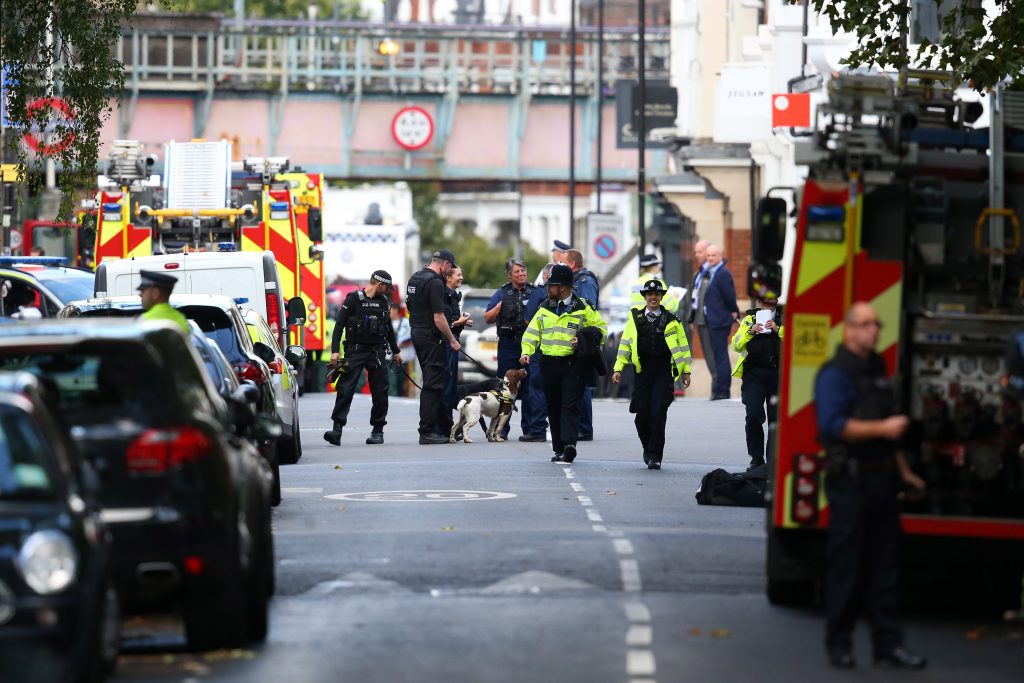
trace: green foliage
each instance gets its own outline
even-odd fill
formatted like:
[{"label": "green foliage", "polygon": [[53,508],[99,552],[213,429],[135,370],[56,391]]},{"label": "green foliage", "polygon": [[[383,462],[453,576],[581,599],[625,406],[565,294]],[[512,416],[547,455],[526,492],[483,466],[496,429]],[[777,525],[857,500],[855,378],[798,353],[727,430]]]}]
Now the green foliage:
[{"label": "green foliage", "polygon": [[[496,288],[506,282],[505,261],[514,255],[512,248],[497,249],[467,226],[453,226],[447,223],[437,210],[438,191],[435,183],[427,182],[411,182],[410,187],[413,193],[414,215],[420,229],[421,247],[426,256],[441,248],[448,248],[454,253],[463,271],[465,286],[477,288]],[[528,277],[531,282],[536,274],[547,262],[546,256],[523,244],[524,261],[528,270]]]},{"label": "green foliage", "polygon": [[[299,19],[308,18],[308,6],[317,5],[317,20],[329,20],[334,18],[336,3],[339,12],[338,19],[344,21],[367,21],[370,15],[362,9],[359,0],[319,0],[263,0],[257,3],[250,0],[246,3],[246,16],[262,18]],[[184,5],[185,11],[196,12],[221,12],[225,10],[228,16],[233,16],[233,0],[173,0]]]},{"label": "green foliage", "polygon": [[[113,48],[121,32],[122,23],[130,18],[136,7],[136,0],[20,0],[0,3],[0,62],[9,68],[12,84],[8,95],[9,115],[12,127],[36,133],[42,138],[49,131],[50,144],[54,146],[48,155],[63,168],[57,179],[62,196],[57,218],[67,220],[73,215],[75,190],[79,187],[90,187],[94,184],[101,128],[111,112],[109,101],[113,93],[121,93],[124,83],[123,65],[115,58]],[[23,145],[16,145],[20,176],[32,193],[42,186],[46,156],[32,152]],[[68,107],[73,118],[56,116],[53,108],[45,105],[29,110],[29,104],[46,98],[60,98]],[[56,145],[56,141],[70,141],[66,146]]]},{"label": "green foliage", "polygon": [[834,30],[855,34],[859,43],[846,61],[848,65],[899,69],[906,67],[950,70],[963,82],[969,82],[978,90],[988,89],[1009,76],[1015,85],[1024,86],[1024,0],[994,0],[995,12],[987,13],[981,0],[927,0],[942,10],[942,38],[937,44],[925,41],[913,62],[909,58],[905,38],[910,19],[911,0],[812,0],[813,8],[829,19]]}]

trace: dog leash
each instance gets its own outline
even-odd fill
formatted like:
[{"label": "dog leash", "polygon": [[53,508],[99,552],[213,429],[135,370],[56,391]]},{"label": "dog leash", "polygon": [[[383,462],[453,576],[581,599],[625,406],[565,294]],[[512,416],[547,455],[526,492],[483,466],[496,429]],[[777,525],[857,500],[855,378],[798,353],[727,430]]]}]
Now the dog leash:
[{"label": "dog leash", "polygon": [[423,390],[422,386],[417,383],[405,369],[404,364],[400,364],[390,363],[391,369],[396,368],[401,371],[404,376],[415,386],[422,391]]},{"label": "dog leash", "polygon": [[[487,367],[471,356],[466,352],[464,346],[459,350],[463,355],[480,369],[484,371],[486,375],[489,371]],[[500,376],[496,373],[489,376],[495,378],[500,378]]]}]

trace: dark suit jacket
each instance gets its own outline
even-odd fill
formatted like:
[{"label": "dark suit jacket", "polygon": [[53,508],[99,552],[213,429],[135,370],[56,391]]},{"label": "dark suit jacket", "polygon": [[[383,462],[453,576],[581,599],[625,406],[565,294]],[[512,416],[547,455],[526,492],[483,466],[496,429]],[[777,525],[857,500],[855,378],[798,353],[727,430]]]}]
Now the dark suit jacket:
[{"label": "dark suit jacket", "polygon": [[704,299],[707,325],[710,328],[730,327],[734,323],[733,313],[739,314],[733,277],[727,266],[723,264],[713,276]]}]

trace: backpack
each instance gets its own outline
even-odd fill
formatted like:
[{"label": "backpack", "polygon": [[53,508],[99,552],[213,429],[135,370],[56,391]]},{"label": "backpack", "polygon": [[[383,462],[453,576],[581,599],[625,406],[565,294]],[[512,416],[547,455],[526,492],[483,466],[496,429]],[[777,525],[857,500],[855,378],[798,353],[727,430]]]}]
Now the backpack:
[{"label": "backpack", "polygon": [[705,505],[739,506],[748,507],[765,507],[765,493],[767,486],[767,480],[758,473],[730,473],[720,468],[707,473],[702,479],[700,486],[695,496],[698,504]]}]

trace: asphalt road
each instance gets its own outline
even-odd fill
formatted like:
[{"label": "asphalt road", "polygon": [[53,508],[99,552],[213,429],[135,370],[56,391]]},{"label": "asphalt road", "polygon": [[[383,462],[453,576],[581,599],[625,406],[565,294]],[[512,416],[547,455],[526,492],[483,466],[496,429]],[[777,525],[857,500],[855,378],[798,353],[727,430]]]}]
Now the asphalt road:
[{"label": "asphalt road", "polygon": [[179,648],[180,634],[174,620],[133,622],[127,653],[121,657],[118,681],[344,682],[561,681],[660,683],[668,682],[886,680],[1020,682],[1024,677],[1024,629],[985,618],[907,618],[908,645],[928,656],[932,665],[920,674],[873,671],[867,629],[858,631],[858,671],[837,673],[825,665],[821,609],[796,610],[770,606],[763,594],[764,510],[697,506],[693,495],[703,474],[719,465],[735,471],[746,465],[740,402],[681,399],[672,406],[664,469],[650,472],[643,466],[627,402],[595,401],[596,441],[583,444],[572,466],[550,464],[550,444],[487,443],[477,428],[473,445],[417,446],[415,401],[393,398],[384,446],[367,446],[369,399],[357,395],[341,447],[329,447],[320,436],[328,424],[333,395],[306,395],[301,401],[304,455],[299,464],[282,468],[283,502],[274,515],[278,577],[268,642],[251,650],[189,654]]}]

